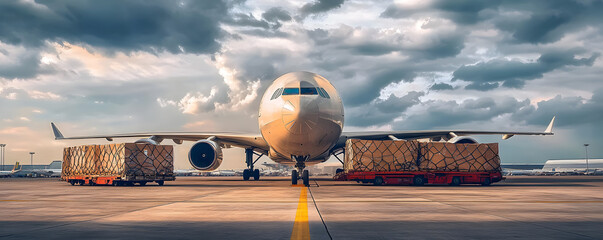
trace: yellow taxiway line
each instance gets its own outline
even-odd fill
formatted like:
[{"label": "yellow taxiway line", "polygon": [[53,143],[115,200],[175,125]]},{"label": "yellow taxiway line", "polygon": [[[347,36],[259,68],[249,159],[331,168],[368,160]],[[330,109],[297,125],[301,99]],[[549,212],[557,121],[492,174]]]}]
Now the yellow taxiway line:
[{"label": "yellow taxiway line", "polygon": [[306,187],[301,187],[301,191],[300,195],[294,224],[291,236],[291,240],[295,240],[310,239],[308,216],[307,195],[307,191]]}]

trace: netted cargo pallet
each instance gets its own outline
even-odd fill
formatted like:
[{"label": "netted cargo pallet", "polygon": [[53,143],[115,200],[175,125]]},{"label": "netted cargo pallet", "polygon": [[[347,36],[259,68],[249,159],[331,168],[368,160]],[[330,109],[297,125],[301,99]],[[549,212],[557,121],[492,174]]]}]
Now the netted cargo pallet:
[{"label": "netted cargo pallet", "polygon": [[370,171],[445,171],[470,172],[494,172],[501,171],[500,162],[497,143],[481,144],[460,144],[441,142],[435,142],[421,143],[417,141],[365,140],[350,139],[346,143],[346,148],[344,166],[344,172],[355,171],[365,172]]},{"label": "netted cargo pallet", "polygon": [[418,152],[419,144],[415,141],[395,141],[389,140],[381,141],[365,140],[351,139],[346,142],[346,148],[344,172],[355,171],[417,171],[417,166]]},{"label": "netted cargo pallet", "polygon": [[62,178],[85,175],[94,176],[120,176],[124,179],[131,180],[147,180],[160,179],[173,176],[173,147],[168,145],[135,144],[133,143],[121,143],[119,144],[97,145],[91,145],[77,146],[64,148],[62,171]]},{"label": "netted cargo pallet", "polygon": [[461,144],[438,142],[429,142],[427,143],[421,143],[420,150],[422,156],[420,161],[419,168],[423,171],[448,171],[471,172],[488,172],[501,171],[500,160],[498,153],[498,143],[478,144]]}]

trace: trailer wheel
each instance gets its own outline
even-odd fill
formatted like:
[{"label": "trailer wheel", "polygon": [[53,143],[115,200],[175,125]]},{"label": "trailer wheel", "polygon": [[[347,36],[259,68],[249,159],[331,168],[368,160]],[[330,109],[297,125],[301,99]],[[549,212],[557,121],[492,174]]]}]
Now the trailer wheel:
[{"label": "trailer wheel", "polygon": [[482,186],[487,186],[491,185],[491,181],[490,178],[485,178],[482,183]]},{"label": "trailer wheel", "polygon": [[162,180],[158,180],[160,181],[156,181],[159,186],[163,186],[164,185],[164,181]]},{"label": "trailer wheel", "polygon": [[69,182],[72,186],[75,185],[75,181],[73,180],[69,180]]},{"label": "trailer wheel", "polygon": [[416,186],[421,186],[425,184],[425,181],[423,177],[421,176],[415,176],[413,179],[413,184]]},{"label": "trailer wheel", "polygon": [[376,177],[374,181],[374,185],[376,186],[380,186],[383,185],[384,181],[382,177]]},{"label": "trailer wheel", "polygon": [[460,177],[456,176],[458,177],[453,177],[451,182],[450,185],[453,186],[457,186],[461,184]]},{"label": "trailer wheel", "polygon": [[145,186],[147,182],[146,181],[142,181],[140,182],[139,183],[140,186]]}]

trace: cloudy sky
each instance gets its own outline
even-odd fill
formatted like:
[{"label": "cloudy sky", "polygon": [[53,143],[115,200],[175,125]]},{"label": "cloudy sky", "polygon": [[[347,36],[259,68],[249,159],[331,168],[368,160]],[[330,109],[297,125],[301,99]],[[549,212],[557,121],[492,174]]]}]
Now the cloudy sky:
[{"label": "cloudy sky", "polygon": [[[45,1],[0,1],[0,143],[7,143],[6,162],[29,162],[29,151],[37,152],[36,162],[44,163],[61,158],[62,146],[95,143],[99,141],[58,142],[53,140],[49,122],[56,122],[66,136],[111,133],[161,131],[212,131],[257,132],[257,111],[260,97],[273,79],[287,72],[303,70],[315,72],[329,79],[343,97],[346,116],[346,130],[393,130],[460,129],[542,131],[553,116],[557,116],[555,137],[516,137],[502,141],[499,136],[477,138],[486,142],[500,142],[503,163],[542,163],[550,158],[584,158],[584,143],[590,143],[590,157],[603,157],[603,61],[600,55],[603,50],[603,1],[591,0],[473,1],[469,0],[365,1],[324,0],[318,1],[237,0],[231,1]],[[243,168],[243,149],[226,151],[224,168]],[[190,168],[186,156],[190,143],[177,146],[176,168]]]}]

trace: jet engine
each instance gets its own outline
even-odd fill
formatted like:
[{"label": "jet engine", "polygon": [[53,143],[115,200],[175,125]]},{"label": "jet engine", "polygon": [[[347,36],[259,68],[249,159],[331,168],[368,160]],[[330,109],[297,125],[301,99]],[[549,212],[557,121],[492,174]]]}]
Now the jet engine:
[{"label": "jet engine", "polygon": [[477,140],[474,139],[470,137],[458,137],[458,136],[453,138],[448,141],[450,143],[457,143],[461,144],[466,143],[478,143]]},{"label": "jet engine", "polygon": [[209,171],[217,169],[221,164],[223,157],[222,151],[218,143],[208,139],[204,139],[197,142],[192,146],[189,152],[189,161],[193,167],[199,170],[205,170]]}]

